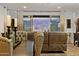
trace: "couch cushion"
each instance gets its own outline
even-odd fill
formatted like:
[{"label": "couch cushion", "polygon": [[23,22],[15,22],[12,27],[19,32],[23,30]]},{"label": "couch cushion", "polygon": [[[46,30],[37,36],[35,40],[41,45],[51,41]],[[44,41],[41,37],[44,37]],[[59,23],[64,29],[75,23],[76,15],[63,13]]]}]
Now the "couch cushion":
[{"label": "couch cushion", "polygon": [[67,45],[65,44],[52,44],[50,45],[49,46],[49,51],[66,51],[67,49]]}]

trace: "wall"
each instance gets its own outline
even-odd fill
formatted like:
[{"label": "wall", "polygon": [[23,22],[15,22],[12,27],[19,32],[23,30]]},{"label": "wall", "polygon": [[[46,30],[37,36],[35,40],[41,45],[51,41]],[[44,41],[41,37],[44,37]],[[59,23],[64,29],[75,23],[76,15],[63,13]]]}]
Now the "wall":
[{"label": "wall", "polygon": [[8,14],[11,15],[11,18],[17,18],[17,11],[11,10],[10,11],[9,9]]},{"label": "wall", "polygon": [[18,23],[17,22],[18,30],[23,30],[23,13],[18,11],[17,17],[17,21]]},{"label": "wall", "polygon": [[[76,33],[76,23],[74,23],[78,20],[76,19],[79,18],[79,12],[77,11],[65,11],[61,14],[63,14],[64,20],[64,25],[63,23],[64,27],[64,31],[70,33],[71,33],[70,36],[70,42],[73,43],[74,41],[74,37],[73,33]],[[71,28],[69,28],[71,29],[67,28],[67,19],[71,19]]]},{"label": "wall", "polygon": [[5,25],[7,12],[6,8],[3,8],[1,5],[0,8],[0,37],[2,32],[3,33],[5,32],[4,28],[5,30]]},{"label": "wall", "polygon": [[23,12],[23,15],[55,15],[53,16],[57,15],[60,15],[60,12]]},{"label": "wall", "polygon": [[18,30],[23,30],[23,17],[24,15],[28,16],[37,15],[55,15],[53,16],[58,15],[60,15],[60,12],[22,12],[18,11],[18,16],[17,14],[18,18]]},{"label": "wall", "polygon": [[[74,37],[73,33],[76,33],[76,27],[75,23],[77,19],[79,16],[79,12],[77,11],[64,11],[60,12],[24,12],[23,15],[60,15],[60,21],[61,25],[60,23],[61,27],[60,30],[66,32],[71,33],[70,36],[70,43],[73,43],[74,41]],[[69,30],[67,27],[67,21],[66,23],[67,19],[71,19],[71,28]]]},{"label": "wall", "polygon": [[[59,25],[61,25],[61,29],[59,30],[66,32],[71,33],[70,40],[71,43],[73,43],[74,39],[73,41],[74,37],[73,33],[77,32],[76,31],[76,27],[75,23],[77,19],[79,16],[79,12],[77,11],[69,11],[55,12],[24,12],[20,11],[22,12],[19,11],[17,15],[18,19],[18,29],[21,30],[23,29],[23,24],[22,19],[23,21],[23,15],[29,15],[27,16],[34,15],[50,15],[54,16],[52,15],[56,16],[57,15],[58,16],[59,14],[61,19],[60,20],[61,24]],[[69,30],[67,27],[67,22],[66,21],[67,19],[71,19],[71,28]]]}]

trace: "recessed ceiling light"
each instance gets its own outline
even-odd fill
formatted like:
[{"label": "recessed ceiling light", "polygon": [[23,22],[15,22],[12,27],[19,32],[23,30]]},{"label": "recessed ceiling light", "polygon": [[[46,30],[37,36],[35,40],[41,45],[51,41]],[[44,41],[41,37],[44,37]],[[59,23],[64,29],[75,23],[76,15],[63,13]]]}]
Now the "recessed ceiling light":
[{"label": "recessed ceiling light", "polygon": [[61,9],[61,7],[59,6],[56,8]]},{"label": "recessed ceiling light", "polygon": [[27,8],[25,5],[24,8]]}]

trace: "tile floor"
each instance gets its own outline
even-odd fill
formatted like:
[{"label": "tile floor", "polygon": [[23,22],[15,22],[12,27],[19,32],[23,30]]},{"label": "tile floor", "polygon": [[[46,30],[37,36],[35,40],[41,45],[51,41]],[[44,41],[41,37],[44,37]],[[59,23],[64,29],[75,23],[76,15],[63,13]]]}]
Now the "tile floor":
[{"label": "tile floor", "polygon": [[[13,55],[16,56],[32,56],[33,54],[33,42],[31,41],[27,41],[27,44],[26,41],[23,41],[14,51]],[[79,56],[79,47],[75,46],[72,44],[67,44],[67,51],[66,51],[63,53],[42,53],[41,56]],[[26,47],[27,45],[27,49]]]},{"label": "tile floor", "polygon": [[25,42],[27,41],[22,41],[20,45],[16,48],[15,49],[13,52],[13,55],[16,56],[32,56],[33,54],[33,43],[34,42],[30,41]]},{"label": "tile floor", "polygon": [[13,52],[13,55],[16,56],[26,56],[27,54],[25,42],[23,42],[16,48],[15,49]]}]

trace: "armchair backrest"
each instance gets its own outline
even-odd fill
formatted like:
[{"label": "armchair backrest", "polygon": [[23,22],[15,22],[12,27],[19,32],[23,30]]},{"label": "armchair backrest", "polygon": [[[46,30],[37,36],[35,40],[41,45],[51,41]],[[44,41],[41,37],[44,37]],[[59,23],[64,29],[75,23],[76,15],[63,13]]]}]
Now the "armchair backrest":
[{"label": "armchair backrest", "polygon": [[44,38],[44,34],[40,32],[38,32],[34,34],[35,44],[35,54],[36,56],[40,56],[43,44]]},{"label": "armchair backrest", "polygon": [[13,49],[12,51],[13,48],[11,47],[13,47],[11,39],[8,39],[4,37],[0,37],[0,56],[7,56],[12,55]]},{"label": "armchair backrest", "polygon": [[25,31],[17,31],[16,34],[16,39],[19,40],[27,40],[27,32]]}]

